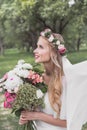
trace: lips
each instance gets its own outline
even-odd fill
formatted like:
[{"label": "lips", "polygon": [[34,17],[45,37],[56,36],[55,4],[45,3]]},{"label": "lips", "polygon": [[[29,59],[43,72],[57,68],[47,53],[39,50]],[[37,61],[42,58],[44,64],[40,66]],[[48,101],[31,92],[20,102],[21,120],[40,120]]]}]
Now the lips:
[{"label": "lips", "polygon": [[40,57],[37,55],[34,56],[36,60],[37,59]]}]

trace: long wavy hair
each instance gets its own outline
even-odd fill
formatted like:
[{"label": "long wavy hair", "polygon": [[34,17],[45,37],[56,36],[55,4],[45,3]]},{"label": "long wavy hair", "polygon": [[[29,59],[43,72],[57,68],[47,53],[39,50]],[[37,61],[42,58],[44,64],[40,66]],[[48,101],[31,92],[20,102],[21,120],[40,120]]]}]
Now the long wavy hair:
[{"label": "long wavy hair", "polygon": [[[62,76],[64,75],[62,63],[62,57],[58,51],[57,48],[55,48],[51,42],[50,44],[46,38],[47,42],[48,46],[49,44],[50,50],[50,59],[49,63],[48,63],[44,66],[45,68],[46,74],[50,76],[50,81],[48,85],[48,91],[50,103],[53,109],[57,112],[58,116],[60,115],[61,106],[61,102],[62,86]],[[62,36],[58,34],[54,34],[57,38],[58,36],[58,40],[60,37],[60,42],[64,40],[63,39]]]}]

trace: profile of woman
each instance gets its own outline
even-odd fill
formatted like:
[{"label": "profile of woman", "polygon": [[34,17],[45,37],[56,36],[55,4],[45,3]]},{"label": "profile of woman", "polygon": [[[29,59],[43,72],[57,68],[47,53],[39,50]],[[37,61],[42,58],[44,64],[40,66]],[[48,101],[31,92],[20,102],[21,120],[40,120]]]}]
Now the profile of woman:
[{"label": "profile of woman", "polygon": [[[27,122],[27,120],[34,120],[36,123],[37,130],[48,130],[46,129],[55,130],[66,130],[66,119],[67,121],[66,114],[66,82],[64,73],[63,69],[62,58],[66,51],[66,47],[65,49],[63,42],[64,43],[63,37],[59,34],[57,34],[53,33],[50,29],[45,29],[42,33],[41,31],[37,44],[37,48],[34,50],[35,60],[36,63],[42,63],[45,71],[43,75],[44,82],[48,85],[48,89],[46,94],[45,95],[44,99],[45,107],[41,112],[31,112],[23,111],[21,114],[21,116],[19,122],[21,124],[23,124]],[[69,62],[68,64],[70,64]]]},{"label": "profile of woman", "polygon": [[41,31],[37,44],[37,48],[34,50],[35,60],[36,63],[42,63],[45,71],[43,75],[43,78],[46,85],[47,83],[48,88],[44,98],[45,107],[42,111],[38,112],[33,112],[23,111],[21,114],[19,122],[20,124],[24,124],[28,121],[30,120],[34,120],[35,121],[37,130],[48,130],[46,129],[55,130],[81,130],[82,125],[87,121],[87,109],[86,111],[87,105],[87,100],[86,102],[87,94],[87,61],[80,63],[72,65],[69,61],[64,55],[65,55],[66,49],[63,44],[64,42],[63,38],[60,34],[56,34],[54,33],[49,29],[45,29],[42,33]]}]

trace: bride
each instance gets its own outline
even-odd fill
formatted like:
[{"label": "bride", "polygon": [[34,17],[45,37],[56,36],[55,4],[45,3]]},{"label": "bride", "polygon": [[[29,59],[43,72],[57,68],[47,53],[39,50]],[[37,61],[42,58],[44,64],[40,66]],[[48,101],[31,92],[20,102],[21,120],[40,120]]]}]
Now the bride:
[{"label": "bride", "polygon": [[[60,42],[63,42],[63,39],[61,35],[57,34],[53,34],[51,31],[51,30],[48,29],[41,33],[41,35],[37,43],[37,48],[34,50],[35,60],[36,63],[43,63],[44,69],[45,69],[45,73],[43,75],[44,82],[48,85],[48,89],[46,94],[45,95],[44,99],[45,107],[42,111],[38,112],[33,112],[23,111],[21,114],[19,122],[21,124],[23,124],[27,122],[27,120],[33,120],[35,121],[37,130],[48,130],[46,129],[55,130],[66,130],[66,83],[64,74],[63,70],[62,61],[62,56],[61,45],[59,50],[58,48]],[[45,37],[45,35],[49,35],[49,37]],[[65,53],[65,49],[63,45],[64,51]]]},{"label": "bride", "polygon": [[43,75],[44,82],[48,85],[48,90],[44,97],[45,107],[44,109],[39,112],[32,112],[24,111],[22,112],[20,117],[19,124],[23,124],[27,123],[27,121],[31,120],[35,120],[37,130],[48,130],[46,129],[55,130],[81,130],[82,125],[87,121],[87,116],[86,118],[87,113],[86,109],[83,109],[84,107],[86,108],[87,106],[86,98],[87,96],[86,85],[87,87],[87,61],[74,65],[73,65],[68,61],[66,57],[62,57],[65,53],[66,49],[62,43],[63,43],[63,39],[61,35],[53,33],[50,29],[45,29],[41,34],[39,38],[37,43],[37,47],[34,51],[35,57],[35,62],[38,63],[42,63],[46,72]]}]

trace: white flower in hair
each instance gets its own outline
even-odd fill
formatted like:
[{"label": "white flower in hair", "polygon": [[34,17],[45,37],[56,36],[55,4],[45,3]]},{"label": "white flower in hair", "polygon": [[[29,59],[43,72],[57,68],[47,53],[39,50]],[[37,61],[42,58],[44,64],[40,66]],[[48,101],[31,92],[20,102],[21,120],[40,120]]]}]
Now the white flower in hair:
[{"label": "white flower in hair", "polygon": [[52,42],[54,40],[54,36],[52,34],[48,39],[49,42]]},{"label": "white flower in hair", "polygon": [[62,44],[61,43],[58,47],[59,52],[61,55],[65,54],[66,50],[65,46]]},{"label": "white flower in hair", "polygon": [[43,32],[40,33],[41,36],[45,36],[45,33]]},{"label": "white flower in hair", "polygon": [[[59,40],[60,39],[61,39],[61,35],[59,33],[57,36],[55,34],[53,33],[52,32],[50,29],[46,29],[40,33],[40,35],[46,37],[44,38],[48,38],[46,39],[53,44],[55,48],[57,48],[59,53],[62,55],[64,55],[66,51],[66,49],[64,45],[60,43],[63,42],[63,41],[64,40]],[[59,39],[58,40],[58,37],[56,37],[59,35]],[[60,42],[60,41],[61,41],[62,42]]]},{"label": "white flower in hair", "polygon": [[60,45],[60,41],[58,40],[57,39],[56,45],[60,46],[58,45]]},{"label": "white flower in hair", "polygon": [[63,44],[60,44],[58,47],[59,50],[63,48],[65,48]]}]

